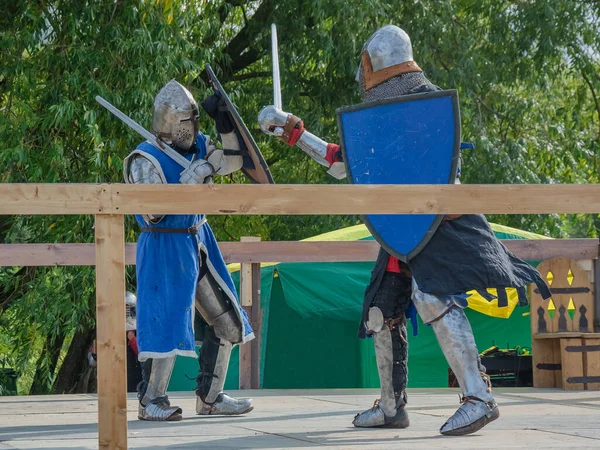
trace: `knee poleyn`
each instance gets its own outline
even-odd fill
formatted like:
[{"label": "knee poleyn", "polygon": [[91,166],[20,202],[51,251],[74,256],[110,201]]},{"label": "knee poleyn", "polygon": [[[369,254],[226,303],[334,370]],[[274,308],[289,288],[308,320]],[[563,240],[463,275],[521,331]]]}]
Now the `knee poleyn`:
[{"label": "knee poleyn", "polygon": [[240,321],[235,312],[232,307],[232,309],[224,313],[220,316],[214,319],[213,326],[215,335],[220,339],[224,340],[232,344],[236,344],[242,342],[242,327]]}]

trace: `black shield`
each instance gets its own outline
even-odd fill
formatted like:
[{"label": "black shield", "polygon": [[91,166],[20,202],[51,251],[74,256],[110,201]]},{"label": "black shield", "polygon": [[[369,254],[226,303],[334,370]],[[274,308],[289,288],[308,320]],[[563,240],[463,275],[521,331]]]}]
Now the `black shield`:
[{"label": "black shield", "polygon": [[253,183],[264,184],[275,184],[267,164],[256,143],[242,119],[218,80],[209,64],[205,64],[205,68],[209,77],[209,81],[214,91],[219,93],[222,97],[233,119],[244,160],[242,171]]}]

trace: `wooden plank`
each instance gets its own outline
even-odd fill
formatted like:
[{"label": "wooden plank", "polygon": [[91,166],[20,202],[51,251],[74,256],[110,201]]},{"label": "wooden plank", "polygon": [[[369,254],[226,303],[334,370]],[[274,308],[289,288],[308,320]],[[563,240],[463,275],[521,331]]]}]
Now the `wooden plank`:
[{"label": "wooden plank", "polygon": [[553,346],[553,359],[556,363],[560,363],[562,369],[553,372],[554,374],[555,386],[559,388],[563,388],[564,386],[563,382],[562,361],[561,351],[560,340],[552,340]]},{"label": "wooden plank", "polygon": [[241,263],[240,270],[240,302],[243,307],[252,307],[252,264],[248,263]]},{"label": "wooden plank", "polygon": [[[237,242],[219,242],[226,263],[291,262],[332,262],[375,261],[380,245],[374,240],[359,241],[310,242],[286,241]],[[0,266],[82,266],[95,264],[95,255],[94,244],[0,244]],[[557,239],[555,240],[501,240],[519,258],[531,260],[544,260],[557,254],[572,259],[583,257],[598,258],[598,241],[594,239]],[[134,265],[136,244],[128,243],[125,247],[127,265]]]},{"label": "wooden plank", "polygon": [[[588,352],[586,356],[586,361],[587,365],[586,370],[586,376],[600,377],[600,352]],[[600,335],[595,339],[584,339],[585,345],[600,345]],[[600,390],[600,383],[588,383],[588,390]]]},{"label": "wooden plank", "polygon": [[[221,242],[220,246],[226,262],[335,262],[358,261],[375,261],[380,247],[376,241],[372,240],[357,241],[318,242],[314,241],[303,242],[297,241],[271,241],[252,243]],[[598,258],[598,239],[544,239],[542,240],[500,240],[504,245],[519,258],[530,260],[543,260],[559,256],[575,259]]]},{"label": "wooden plank", "polygon": [[87,214],[110,213],[112,196],[111,185],[105,184],[0,184],[0,215],[16,215],[25,214],[29,215],[48,214]]},{"label": "wooden plank", "polygon": [[[288,185],[233,185],[229,184],[197,185],[113,185],[112,205],[115,213],[132,214],[144,213],[161,214],[203,213],[208,214],[263,214],[276,215],[321,214],[331,215],[348,214],[470,214],[474,213],[505,214],[600,213],[600,184],[498,185]],[[390,202],[389,198],[402,198],[402,202]]]},{"label": "wooden plank", "polygon": [[[254,291],[252,271],[252,264],[248,263],[242,263],[240,269],[240,300],[242,307],[248,316],[249,320],[252,321],[253,290]],[[240,345],[239,352],[239,389],[248,389],[252,388],[253,349],[252,343],[248,342]],[[258,237],[242,237],[241,242],[256,242],[261,239]]]},{"label": "wooden plank", "polygon": [[251,263],[266,262],[332,262],[355,261],[375,261],[380,247],[376,241],[334,241],[326,242],[272,241],[250,242],[225,242],[219,243],[226,262],[247,262]]},{"label": "wooden plank", "polygon": [[261,267],[260,263],[252,263],[252,296],[251,321],[255,335],[255,339],[251,343],[251,389],[258,389],[262,388],[261,383],[261,352],[262,322],[261,299],[261,277],[260,271]]},{"label": "wooden plank", "polygon": [[97,335],[96,339],[98,362],[98,415],[99,447],[110,449],[127,449],[126,347],[125,306],[123,301],[125,294],[124,215],[96,215],[95,229],[96,239],[96,288],[97,296],[96,303]]},{"label": "wooden plank", "polygon": [[558,387],[556,378],[560,379],[561,371],[559,367],[561,362],[560,357],[560,353],[554,350],[558,345],[558,339],[550,340],[532,340],[532,354],[533,384],[535,388],[551,388]]},{"label": "wooden plank", "polygon": [[520,258],[526,260],[545,260],[557,257],[563,257],[575,260],[592,260],[598,257],[599,253],[598,249],[599,239],[575,238],[573,239],[542,239],[538,240],[532,239],[519,240],[521,239],[507,240],[502,240],[503,244],[512,252]]},{"label": "wooden plank", "polygon": [[563,388],[566,390],[580,390],[584,389],[584,383],[575,383],[567,381],[570,378],[581,377],[585,376],[582,352],[570,352],[565,350],[569,346],[581,346],[586,341],[582,339],[560,339],[562,370]]},{"label": "wooden plank", "polygon": [[[306,214],[467,214],[472,213],[513,214],[600,213],[600,184],[502,185],[224,185],[133,185],[119,184],[107,185],[85,184],[0,184],[0,214],[84,214],[107,213],[134,214],[138,213],[171,214],[203,213],[212,214],[266,214],[283,215]],[[388,198],[402,198],[403,202],[389,202]]]},{"label": "wooden plank", "polygon": [[596,338],[600,338],[600,333],[591,333],[569,332],[564,333],[557,333],[535,334],[532,336],[534,340],[547,339],[552,339],[573,338],[586,338],[591,339]]},{"label": "wooden plank", "polygon": [[[95,265],[96,261],[95,256],[95,244],[80,243],[58,244],[0,244],[0,266],[90,266]],[[125,263],[129,265],[135,265],[135,260],[136,244],[130,243],[125,245]]]}]

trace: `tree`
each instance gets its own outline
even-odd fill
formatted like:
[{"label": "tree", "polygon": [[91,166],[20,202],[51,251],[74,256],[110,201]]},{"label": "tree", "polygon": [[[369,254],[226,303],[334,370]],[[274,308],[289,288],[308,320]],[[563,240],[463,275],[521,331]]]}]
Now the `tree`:
[{"label": "tree", "polygon": [[[397,2],[344,0],[319,1],[159,0],[74,1],[35,1],[8,4],[0,21],[0,97],[0,182],[120,182],[123,158],[141,139],[98,106],[93,97],[101,95],[149,129],[152,99],[158,90],[172,77],[183,83],[201,100],[210,92],[202,66],[209,61],[250,127],[279,183],[333,183],[320,167],[299,152],[259,133],[255,117],[262,106],[271,103],[269,24],[275,21],[279,30],[284,108],[303,118],[308,129],[330,141],[337,141],[335,108],[359,101],[354,77],[362,44],[376,28],[391,22],[402,26],[412,37],[417,61],[436,85],[459,89],[464,140],[474,141],[477,149],[464,153],[464,181],[474,183],[597,182],[600,127],[600,74],[598,64],[600,3],[593,1],[430,0]],[[15,367],[25,372],[20,391],[27,392],[35,376],[35,392],[72,391],[85,367],[85,354],[94,334],[94,276],[91,268],[7,268],[0,270],[1,343]],[[212,226],[220,240],[236,240],[242,235],[260,235],[264,240],[297,239],[359,222],[356,216],[294,217],[211,217]],[[93,242],[93,218],[86,216],[0,217],[0,242]],[[600,223],[597,216],[499,216],[491,219],[555,236],[596,236]],[[127,236],[132,242],[138,233],[131,217],[127,218]],[[212,123],[203,114],[201,127],[214,136]],[[217,183],[245,182],[239,173]]]}]

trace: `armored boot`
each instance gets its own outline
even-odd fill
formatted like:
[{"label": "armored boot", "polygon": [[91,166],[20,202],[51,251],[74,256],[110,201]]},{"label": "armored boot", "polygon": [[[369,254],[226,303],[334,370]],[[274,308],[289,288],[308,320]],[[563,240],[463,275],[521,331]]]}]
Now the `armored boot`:
[{"label": "armored boot", "polygon": [[196,408],[197,415],[239,415],[247,413],[253,410],[252,399],[237,399],[229,396],[222,392],[217,395],[217,397],[213,403],[207,403],[199,396],[197,397]]},{"label": "armored boot", "polygon": [[440,433],[447,435],[464,435],[476,432],[492,421],[499,417],[498,407],[492,396],[489,378],[485,373],[485,368],[481,365],[471,326],[463,310],[468,304],[464,296],[449,295],[445,296],[437,296],[423,292],[418,289],[417,280],[413,279],[413,302],[424,323],[432,326],[439,344],[457,380],[462,391],[461,405],[454,415],[450,417],[440,429]]},{"label": "armored boot", "polygon": [[355,416],[352,424],[356,427],[406,428],[410,424],[408,414],[405,408],[406,404],[407,363],[408,347],[406,336],[406,322],[403,314],[397,318],[384,319],[383,313],[378,306],[370,307],[367,325],[369,329],[369,334],[373,334],[377,364],[381,388],[381,399],[376,400],[373,407]]},{"label": "armored boot", "polygon": [[238,415],[250,412],[253,408],[251,399],[234,399],[223,392],[224,383],[227,372],[232,347],[231,343],[215,336],[213,327],[208,327],[200,354],[200,372],[198,379],[196,410],[197,415]]},{"label": "armored boot", "polygon": [[152,359],[146,360],[143,364],[143,380],[138,387],[138,397],[140,400],[138,412],[138,418],[141,420],[154,421],[178,421],[182,420],[182,409],[176,406],[171,406],[166,393],[175,361],[175,357],[168,358]]},{"label": "armored boot", "polygon": [[440,319],[432,323],[433,328],[445,356],[463,392],[459,409],[452,415],[440,429],[441,434],[458,436],[474,433],[500,416],[499,409],[491,393],[491,385],[488,377],[481,369],[485,370],[480,364],[479,358],[471,327],[463,310],[458,308],[452,308]]},{"label": "armored boot", "polygon": [[395,415],[391,416],[386,414],[382,408],[380,399],[376,399],[374,403],[373,407],[356,415],[353,421],[353,425],[357,427],[372,428],[370,427],[389,428],[407,428],[410,423],[407,411],[406,411],[404,401],[395,408]]},{"label": "armored boot", "polygon": [[171,406],[167,396],[163,397],[158,397],[152,400],[145,406],[141,403],[139,404],[138,413],[138,419],[149,421],[182,421],[182,409],[176,406]]}]

